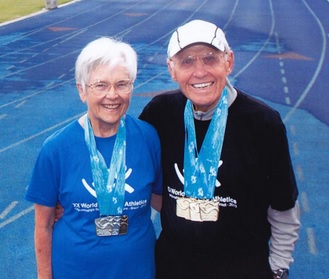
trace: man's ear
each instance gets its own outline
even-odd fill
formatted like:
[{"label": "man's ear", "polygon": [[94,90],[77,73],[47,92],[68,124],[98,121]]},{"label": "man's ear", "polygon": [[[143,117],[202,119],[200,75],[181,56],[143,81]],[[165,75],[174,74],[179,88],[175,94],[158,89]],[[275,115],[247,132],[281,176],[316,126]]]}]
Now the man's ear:
[{"label": "man's ear", "polygon": [[173,80],[173,81],[177,81],[176,77],[176,73],[174,65],[174,62],[172,60],[168,59],[167,62],[168,69]]},{"label": "man's ear", "polygon": [[76,83],[76,86],[78,90],[80,98],[82,102],[86,102],[87,96],[86,92],[84,91],[81,84],[80,83]]},{"label": "man's ear", "polygon": [[234,64],[234,55],[233,51],[229,51],[226,55],[227,55],[226,62],[227,60],[227,75],[230,75],[233,70]]}]

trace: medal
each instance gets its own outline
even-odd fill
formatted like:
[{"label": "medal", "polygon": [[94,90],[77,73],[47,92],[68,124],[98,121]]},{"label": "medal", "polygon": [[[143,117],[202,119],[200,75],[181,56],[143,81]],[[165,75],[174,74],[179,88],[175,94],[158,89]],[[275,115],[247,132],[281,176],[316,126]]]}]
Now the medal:
[{"label": "medal", "polygon": [[202,222],[207,221],[218,221],[219,205],[219,201],[209,200],[203,200],[192,198],[187,198],[183,197],[176,200],[176,215],[183,218],[187,220]]},{"label": "medal", "polygon": [[128,217],[127,215],[123,215],[121,216],[110,216],[102,217],[95,219],[96,230],[96,234],[99,236],[114,236],[119,235],[126,234],[128,230]]},{"label": "medal", "polygon": [[198,152],[193,113],[193,106],[190,100],[187,101],[184,113],[185,136],[184,155],[184,191],[186,196],[201,199],[213,199],[221,153],[224,137],[228,112],[228,107],[227,90],[225,87],[219,102],[215,110],[200,150]]},{"label": "medal", "polygon": [[94,181],[99,210],[102,217],[95,219],[96,233],[99,236],[112,236],[126,234],[128,230],[128,217],[123,214],[125,191],[125,167],[126,137],[125,120],[123,116],[120,120],[120,123],[116,137],[110,163],[110,168],[108,169],[102,154],[97,149],[95,139],[91,125],[87,115],[85,116],[85,141],[89,150],[92,175]]},{"label": "medal", "polygon": [[187,100],[184,112],[185,138],[184,153],[184,192],[187,197],[178,198],[176,202],[176,215],[188,220],[201,222],[206,221],[218,221],[219,201],[214,201],[214,195],[216,182],[225,132],[228,113],[228,93],[225,87],[215,110],[199,153],[197,146],[196,133],[194,124],[193,109],[192,101]]}]

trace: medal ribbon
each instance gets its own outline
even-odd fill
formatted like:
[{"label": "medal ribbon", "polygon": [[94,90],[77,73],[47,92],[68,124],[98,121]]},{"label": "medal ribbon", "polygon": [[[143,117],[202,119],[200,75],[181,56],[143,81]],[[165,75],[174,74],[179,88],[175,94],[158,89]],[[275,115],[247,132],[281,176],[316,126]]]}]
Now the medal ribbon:
[{"label": "medal ribbon", "polygon": [[196,135],[191,101],[187,100],[184,113],[185,133],[184,162],[184,191],[186,196],[201,199],[212,199],[214,195],[217,175],[225,131],[228,112],[228,93],[226,88],[224,88],[219,102],[215,111],[208,129],[199,154],[197,148]]},{"label": "medal ribbon", "polygon": [[109,170],[101,153],[97,149],[95,139],[89,118],[86,114],[84,132],[85,130],[85,141],[89,150],[92,174],[99,208],[101,216],[116,215],[122,215],[124,206],[125,184],[125,172],[126,134],[125,121],[124,117],[121,118],[111,158],[110,166]]}]

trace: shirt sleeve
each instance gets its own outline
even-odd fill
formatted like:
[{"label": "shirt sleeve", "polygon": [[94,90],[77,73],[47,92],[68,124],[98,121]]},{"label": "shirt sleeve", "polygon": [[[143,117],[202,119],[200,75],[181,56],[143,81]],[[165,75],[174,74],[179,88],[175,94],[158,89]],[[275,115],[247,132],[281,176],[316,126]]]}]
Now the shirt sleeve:
[{"label": "shirt sleeve", "polygon": [[286,128],[278,114],[270,120],[270,124],[264,130],[266,135],[264,137],[265,146],[264,153],[266,156],[268,180],[270,203],[271,208],[281,212],[286,211],[294,207],[298,196],[298,190],[290,154]]},{"label": "shirt sleeve", "polygon": [[46,143],[43,146],[39,154],[33,169],[31,178],[25,195],[25,199],[31,202],[43,205],[52,207],[56,205],[58,198],[58,187],[59,189],[58,177],[55,165],[56,165],[54,153],[50,145]]},{"label": "shirt sleeve", "polygon": [[272,270],[283,269],[288,269],[293,261],[292,255],[296,241],[298,240],[298,234],[300,227],[300,214],[298,201],[296,201],[295,206],[291,209],[283,211],[274,210],[269,206],[268,213],[268,220],[271,225],[270,251],[269,260],[270,265]]}]

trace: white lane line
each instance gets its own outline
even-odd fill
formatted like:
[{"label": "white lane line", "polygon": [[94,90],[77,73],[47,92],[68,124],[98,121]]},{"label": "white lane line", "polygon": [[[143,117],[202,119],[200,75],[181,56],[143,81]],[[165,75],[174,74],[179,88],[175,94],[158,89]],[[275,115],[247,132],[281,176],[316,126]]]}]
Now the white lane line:
[{"label": "white lane line", "polygon": [[0,148],[0,153],[24,143],[30,141],[30,140],[39,136],[45,133],[55,129],[79,117],[85,113],[85,112],[76,115],[61,122],[46,129],[41,131],[41,132],[35,134],[22,140],[12,144],[8,146],[1,149]]},{"label": "white lane line", "polygon": [[18,201],[14,201],[10,203],[0,215],[0,219],[4,219],[10,212],[18,203]]},{"label": "white lane line", "polygon": [[291,103],[291,101],[289,97],[285,97],[285,103],[288,105],[292,104]]},{"label": "white lane line", "polygon": [[296,127],[295,125],[290,125],[289,128],[290,128],[290,132],[292,135],[296,135],[297,134]]},{"label": "white lane line", "polygon": [[226,23],[223,27],[223,30],[225,30],[229,25],[233,19],[237,8],[239,3],[239,0],[237,0],[235,3],[230,15],[230,16]]},{"label": "white lane line", "polygon": [[304,181],[304,175],[303,170],[301,166],[302,165],[297,164],[295,167],[295,170],[298,181],[302,181],[300,182]]},{"label": "white lane line", "polygon": [[327,40],[325,30],[320,20],[316,15],[314,12],[306,2],[307,1],[303,0],[303,2],[306,7],[314,18],[318,25],[320,29],[321,35],[323,39],[322,46],[321,55],[319,59],[319,62],[315,71],[309,83],[302,93],[297,101],[290,111],[287,114],[283,120],[283,122],[287,122],[288,120],[295,112],[299,107],[309,93],[312,87],[320,73],[323,65],[325,63],[325,59],[327,44]]},{"label": "white lane line", "polygon": [[26,100],[23,100],[23,101],[16,105],[15,108],[19,108],[25,104],[26,102]]},{"label": "white lane line", "polygon": [[298,145],[295,141],[292,145],[293,149],[293,152],[294,156],[298,156],[299,154],[299,150]]},{"label": "white lane line", "polygon": [[7,116],[7,114],[4,114],[0,115],[0,120],[3,119]]},{"label": "white lane line", "polygon": [[301,192],[300,195],[300,202],[302,210],[306,213],[310,212],[309,202],[308,201],[308,197],[306,192]]},{"label": "white lane line", "polygon": [[29,99],[34,96],[44,93],[45,93],[49,90],[62,87],[63,85],[71,83],[73,80],[74,82],[74,78],[71,79],[66,81],[64,81],[60,83],[55,83],[57,84],[52,83],[52,87],[49,87],[49,84],[48,87],[42,89],[31,94],[18,99],[16,99],[10,102],[0,105],[0,108],[6,107],[19,102],[23,100]]},{"label": "white lane line", "polygon": [[316,255],[317,253],[316,241],[314,231],[312,228],[307,228],[306,231],[307,232],[308,244],[309,251],[312,255]]},{"label": "white lane line", "polygon": [[271,0],[269,0],[270,9],[271,19],[271,25],[269,33],[267,38],[263,45],[259,49],[258,51],[247,64],[243,67],[232,77],[233,79],[234,80],[248,68],[258,57],[262,52],[266,46],[267,46],[273,35],[274,31],[275,24],[275,20],[274,13],[273,4]]},{"label": "white lane line", "polygon": [[32,206],[24,210],[17,214],[5,221],[0,223],[0,229],[15,221],[21,217],[22,217],[30,212],[34,210],[34,206]]},{"label": "white lane line", "polygon": [[[287,84],[287,77],[285,76],[286,72],[284,66],[285,65],[280,56],[279,58],[279,64],[281,76],[281,81],[283,85],[283,87],[282,89],[285,95],[288,95],[289,93],[289,88]],[[275,37],[277,48],[277,52],[280,53],[281,53],[279,38],[279,35],[276,31],[275,36]],[[286,106],[287,105],[291,105],[291,100],[289,96],[285,96],[284,98]]]}]

